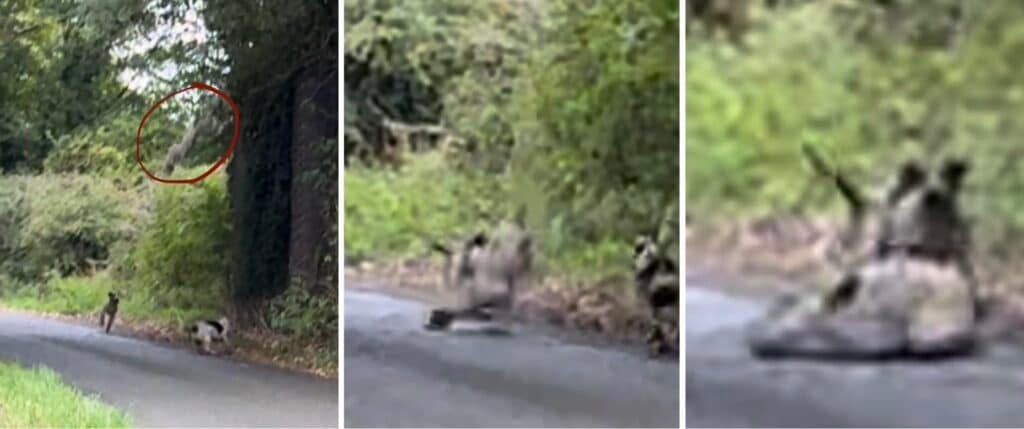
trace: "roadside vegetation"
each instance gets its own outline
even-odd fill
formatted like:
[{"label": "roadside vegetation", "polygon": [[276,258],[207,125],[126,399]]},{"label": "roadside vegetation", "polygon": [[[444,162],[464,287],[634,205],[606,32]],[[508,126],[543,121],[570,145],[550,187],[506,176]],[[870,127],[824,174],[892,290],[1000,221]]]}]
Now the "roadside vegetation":
[{"label": "roadside vegetation", "polygon": [[[238,2],[210,1],[195,6],[169,0],[119,0],[101,3],[35,0],[0,3],[0,27],[16,30],[17,37],[0,40],[0,170],[0,305],[85,319],[91,325],[111,290],[123,296],[113,332],[137,334],[173,342],[183,340],[185,324],[228,314],[240,329],[239,353],[329,375],[337,374],[337,210],[337,86],[309,84],[337,80],[337,6],[271,1],[240,11]],[[157,100],[194,82],[204,82],[226,91],[242,109],[241,138],[228,164],[201,182],[188,185],[161,185],[146,178],[136,161],[136,136],[143,116]],[[195,91],[161,104],[142,129],[141,157],[149,170],[164,178],[163,163],[195,131],[169,179],[197,178],[223,156],[233,136],[229,109],[218,110],[210,105],[224,104],[209,93]],[[201,129],[199,117],[227,121],[222,128]],[[306,104],[291,103],[296,97],[317,98]]]},{"label": "roadside vegetation", "polygon": [[[448,0],[424,2],[346,0],[345,231],[346,265],[354,276],[360,267],[389,265],[420,266],[409,261],[429,260],[429,242],[460,239],[504,220],[521,220],[536,238],[541,291],[559,290],[558,312],[576,311],[579,296],[598,293],[617,304],[631,305],[630,271],[633,240],[638,234],[658,234],[672,256],[678,260],[679,146],[679,9],[675,0],[633,0],[621,2]],[[428,270],[423,284],[436,286],[440,278]]]},{"label": "roadside vegetation", "polygon": [[54,428],[58,427],[101,428],[131,428],[131,419],[121,412],[64,384],[56,373],[44,367],[38,367],[27,369],[16,364],[0,362],[0,404],[0,427],[21,428]]},{"label": "roadside vegetation", "polygon": [[1019,260],[1024,250],[1018,243],[1024,232],[1024,171],[1021,167],[1024,127],[1017,119],[1024,110],[1024,79],[1017,71],[1024,45],[1024,5],[1013,1],[978,2],[942,0],[927,2],[900,1],[826,2],[804,1],[768,2],[726,2],[737,19],[731,27],[709,16],[693,16],[687,41],[686,160],[688,217],[692,222],[691,254],[732,255],[749,263],[751,253],[763,253],[763,268],[788,266],[781,259],[801,257],[846,219],[842,199],[831,182],[815,175],[801,154],[800,144],[816,145],[845,174],[864,186],[880,188],[899,163],[911,157],[934,163],[949,155],[964,156],[971,164],[963,202],[973,224],[975,260],[982,266],[984,283],[989,289],[1024,291],[1012,261]]}]

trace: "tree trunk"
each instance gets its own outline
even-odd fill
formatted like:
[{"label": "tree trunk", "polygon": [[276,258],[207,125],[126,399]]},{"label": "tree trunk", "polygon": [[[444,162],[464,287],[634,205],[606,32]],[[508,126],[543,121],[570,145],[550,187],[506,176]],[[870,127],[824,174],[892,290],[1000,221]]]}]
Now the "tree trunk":
[{"label": "tree trunk", "polygon": [[336,145],[338,137],[337,114],[337,74],[332,71],[325,72],[310,68],[299,74],[295,89],[292,143],[291,148],[291,164],[294,177],[291,189],[291,220],[288,270],[290,279],[298,282],[312,292],[322,292],[324,287],[319,269],[321,259],[327,251],[324,238],[326,233],[325,210],[336,201],[329,201],[330,195],[327,188],[320,184],[325,180],[332,181],[336,178],[323,178],[324,156],[336,156],[336,151],[325,151],[325,140],[333,139]]},{"label": "tree trunk", "polygon": [[266,107],[276,105],[291,106],[293,93],[289,84],[256,94],[252,97],[263,102],[239,100],[239,105],[243,106],[243,134],[228,168],[229,175],[228,182],[233,223],[231,243],[232,262],[231,285],[236,309],[244,313],[247,309],[258,307],[264,300],[274,297],[286,288],[290,225],[290,194],[292,174],[290,158],[292,125],[290,108],[274,111]]}]

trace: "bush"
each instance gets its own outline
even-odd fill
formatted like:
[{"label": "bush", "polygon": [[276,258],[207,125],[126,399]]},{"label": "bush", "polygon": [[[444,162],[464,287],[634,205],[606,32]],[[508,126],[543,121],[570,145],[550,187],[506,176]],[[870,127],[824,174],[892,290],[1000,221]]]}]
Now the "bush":
[{"label": "bush", "polygon": [[[83,128],[79,131],[56,139],[53,150],[49,153],[43,164],[45,171],[49,173],[94,174],[108,177],[117,177],[140,181],[145,179],[139,172],[135,154],[136,141],[139,122],[138,113],[131,108],[108,115],[100,121],[102,125]],[[184,132],[184,127],[172,120],[172,113],[180,109],[176,103],[165,103],[150,117],[145,126],[141,148],[144,162],[151,171],[157,171],[167,150]]]},{"label": "bush", "polygon": [[337,298],[310,294],[306,288],[293,285],[282,294],[270,301],[270,328],[276,331],[294,338],[331,341],[337,339],[338,327]]},{"label": "bush", "polygon": [[492,176],[471,172],[453,171],[446,163],[441,153],[433,152],[410,157],[401,173],[387,170],[378,170],[356,165],[347,168],[345,174],[345,255],[348,260],[375,257],[403,256],[427,250],[428,240],[445,240],[487,227],[500,218],[506,193],[498,179]]},{"label": "bush", "polygon": [[0,180],[0,273],[20,278],[25,278],[23,254],[21,246],[22,235],[28,215],[27,195],[27,178],[16,176],[2,176]]},{"label": "bush", "polygon": [[917,156],[934,163],[943,155],[963,155],[971,161],[973,169],[967,178],[965,208],[979,219],[976,238],[981,250],[1012,250],[1024,228],[1024,211],[1016,191],[1024,184],[1024,174],[1015,166],[1024,154],[1021,145],[1015,143],[1024,129],[1016,119],[1024,109],[1024,80],[1016,70],[1024,48],[1023,4],[1011,1],[991,1],[980,7],[969,6],[957,43],[934,43],[945,30],[933,28],[930,16],[943,9],[940,3],[899,2],[903,22],[894,27],[872,2],[810,2],[769,12],[749,31],[741,47],[698,37],[687,38],[687,206],[697,220],[730,220],[781,213],[830,213],[842,208],[841,199],[827,180],[819,180],[805,165],[798,146],[804,142],[817,145],[853,180],[868,186],[879,185],[903,159]]},{"label": "bush", "polygon": [[[146,287],[159,290],[182,289],[192,292],[221,294],[225,291],[228,266],[227,249],[231,223],[228,198],[226,192],[226,175],[221,172],[209,177],[200,183],[191,185],[156,185],[152,213],[145,223],[134,251],[134,275],[137,282]],[[201,166],[190,169],[189,173],[196,177],[209,166]]]},{"label": "bush", "polygon": [[119,190],[110,180],[84,175],[49,175],[33,177],[27,181],[25,200],[27,209],[23,229],[18,245],[24,256],[25,272],[32,278],[53,271],[61,275],[81,273],[90,267],[89,260],[106,260],[110,254],[110,248],[119,241],[131,238],[134,233],[131,222],[134,197],[129,191]]}]

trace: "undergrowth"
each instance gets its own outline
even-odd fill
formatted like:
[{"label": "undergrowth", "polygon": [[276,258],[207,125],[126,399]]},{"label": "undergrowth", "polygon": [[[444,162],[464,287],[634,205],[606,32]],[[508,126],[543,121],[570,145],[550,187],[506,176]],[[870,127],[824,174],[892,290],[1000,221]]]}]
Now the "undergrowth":
[{"label": "undergrowth", "polygon": [[[458,170],[449,165],[440,151],[408,156],[401,171],[354,166],[345,170],[345,235],[346,263],[352,264],[364,260],[389,260],[427,257],[430,241],[450,243],[464,238],[478,231],[487,231],[503,220],[507,220],[509,189],[500,176]],[[574,236],[565,220],[558,217],[530,232],[535,238],[539,271],[584,281],[592,281],[625,273],[630,269],[631,242],[609,238],[590,240]]]}]

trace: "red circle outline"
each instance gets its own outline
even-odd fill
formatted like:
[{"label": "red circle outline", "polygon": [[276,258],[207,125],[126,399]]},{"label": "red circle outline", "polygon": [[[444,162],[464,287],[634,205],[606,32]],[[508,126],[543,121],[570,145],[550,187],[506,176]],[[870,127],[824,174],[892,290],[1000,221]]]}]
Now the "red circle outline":
[{"label": "red circle outline", "polygon": [[[151,107],[143,117],[137,132],[136,159],[144,173],[152,180],[162,183],[171,184],[193,184],[205,179],[212,174],[225,163],[236,148],[240,135],[240,111],[235,102],[224,92],[209,85],[199,82],[193,82],[191,85],[167,95]],[[179,94],[194,89],[211,91],[229,104],[234,113],[234,131],[231,144],[217,162],[201,175],[191,179],[165,179],[156,176],[145,167],[141,155],[141,141],[143,128],[148,118],[161,104]]]}]

